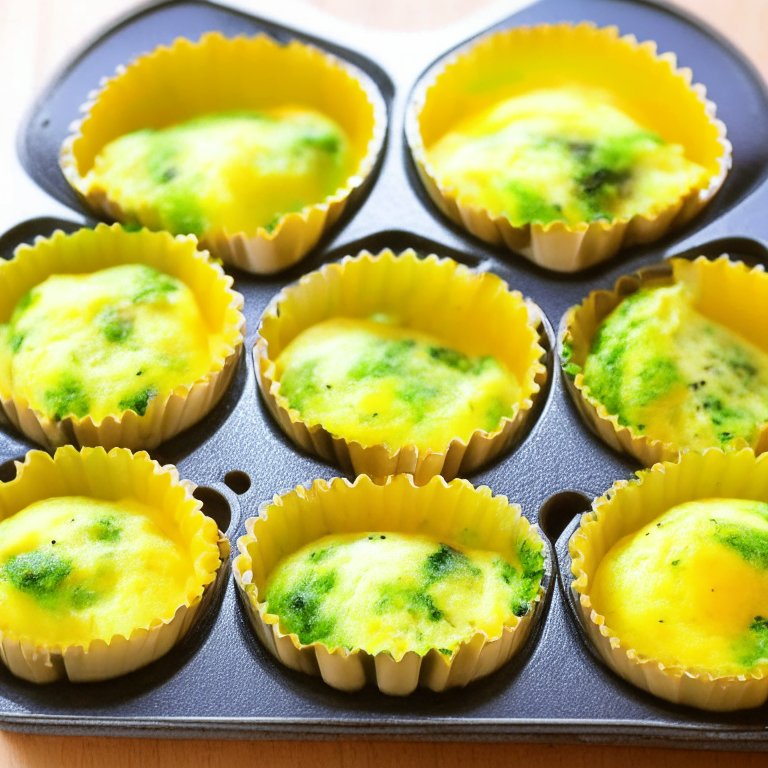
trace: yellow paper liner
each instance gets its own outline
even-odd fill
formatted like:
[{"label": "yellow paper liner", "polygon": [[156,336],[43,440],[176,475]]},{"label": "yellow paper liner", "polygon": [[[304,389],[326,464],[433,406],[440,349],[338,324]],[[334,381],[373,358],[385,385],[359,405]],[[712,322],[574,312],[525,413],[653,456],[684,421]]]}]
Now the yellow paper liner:
[{"label": "yellow paper liner", "polygon": [[768,698],[768,664],[760,665],[751,675],[720,675],[715,671],[665,664],[624,645],[607,624],[607,619],[593,609],[590,597],[591,582],[603,557],[619,539],[640,529],[672,507],[692,500],[708,498],[740,498],[768,502],[768,454],[757,458],[750,449],[726,453],[718,449],[710,449],[702,453],[686,453],[675,463],[666,462],[636,473],[639,479],[616,482],[608,493],[594,501],[591,511],[584,515],[569,544],[572,561],[572,589],[581,613],[582,623],[593,645],[611,669],[636,686],[668,701],[714,711],[726,711],[761,706]]},{"label": "yellow paper liner", "polygon": [[85,448],[79,451],[70,445],[58,449],[53,457],[43,451],[30,451],[23,462],[16,462],[17,475],[14,480],[0,484],[0,519],[6,519],[37,501],[60,496],[84,496],[115,501],[129,497],[159,509],[176,522],[194,558],[195,575],[188,583],[186,600],[142,627],[136,627],[128,637],[116,635],[108,639],[95,638],[80,645],[48,645],[36,638],[18,634],[9,629],[0,632],[0,658],[14,675],[36,683],[47,683],[63,678],[76,682],[99,681],[123,675],[153,662],[168,652],[186,633],[211,600],[222,562],[228,559],[229,544],[212,519],[202,514],[202,504],[192,496],[196,486],[188,481],[181,481],[174,466],[162,467],[144,452],[133,454],[125,449]]},{"label": "yellow paper liner", "polygon": [[169,47],[162,45],[125,66],[119,66],[114,77],[104,79],[80,110],[86,115],[71,125],[71,132],[61,148],[60,164],[65,177],[90,208],[119,222],[136,220],[151,228],[156,217],[150,207],[135,211],[125,210],[99,186],[85,187],[84,178],[107,143],[123,135],[147,127],[162,128],[206,114],[239,109],[261,109],[287,105],[312,107],[332,118],[345,129],[358,164],[346,184],[319,204],[283,215],[272,231],[262,227],[254,232],[230,232],[224,229],[202,233],[200,244],[222,261],[250,272],[264,274],[280,271],[299,261],[339,217],[374,168],[385,138],[387,122],[386,107],[374,83],[362,71],[326,52],[295,40],[283,45],[266,36],[225,38],[220,32],[208,32],[196,43],[180,37]]},{"label": "yellow paper liner", "polygon": [[[598,28],[590,23],[564,24],[514,28],[484,36],[437,62],[415,90],[406,114],[405,132],[418,172],[430,197],[446,215],[476,236],[495,245],[504,245],[543,267],[560,272],[575,272],[605,260],[626,246],[651,242],[689,222],[719,190],[732,164],[732,148],[723,123],[716,118],[716,105],[706,98],[706,87],[692,83],[692,70],[678,67],[674,53],[658,54],[654,41],[639,43],[633,35],[620,36],[617,27]],[[665,140],[684,145],[687,156],[711,170],[705,186],[691,188],[671,205],[658,205],[643,215],[571,225],[561,222],[513,225],[505,214],[496,215],[461,200],[461,190],[442,185],[429,161],[427,148],[466,114],[476,113],[501,99],[538,88],[575,82],[601,87],[624,97],[623,109],[640,122],[659,132]]]},{"label": "yellow paper liner", "polygon": [[[623,299],[641,289],[669,285],[682,281],[692,288],[696,309],[711,319],[729,328],[765,350],[768,336],[768,278],[762,266],[749,268],[742,262],[731,261],[724,255],[713,261],[701,256],[692,261],[675,258],[619,278],[612,291],[600,290],[592,292],[582,304],[571,308],[564,317],[559,335],[560,354],[564,345],[570,345],[570,361],[583,368],[594,338],[601,324]],[[648,467],[663,460],[672,461],[685,449],[671,442],[663,442],[648,434],[637,434],[632,427],[619,425],[618,416],[610,413],[591,393],[582,372],[572,377],[566,374],[567,387],[586,423],[605,442],[614,449],[632,455]],[[762,426],[753,449],[758,454],[768,450],[768,423]]]},{"label": "yellow paper liner", "polygon": [[191,236],[172,237],[169,233],[147,231],[127,232],[119,225],[98,224],[95,229],[82,229],[70,235],[57,231],[49,238],[38,238],[32,246],[24,245],[18,247],[12,260],[0,263],[0,322],[8,322],[18,299],[53,274],[83,274],[123,264],[147,264],[184,282],[194,294],[201,312],[212,333],[221,333],[226,343],[225,354],[214,360],[209,371],[203,378],[152,398],[143,416],[131,410],[96,421],[89,415],[82,418],[71,415],[57,421],[34,409],[24,396],[0,388],[0,407],[8,421],[30,439],[48,448],[69,444],[137,449],[151,449],[195,424],[213,409],[229,386],[242,352],[245,329],[242,295],[230,289],[233,281],[219,266],[211,261],[207,252],[197,250],[197,240]]},{"label": "yellow paper liner", "polygon": [[[379,478],[398,473],[410,473],[420,485],[439,473],[447,479],[472,472],[509,447],[531,413],[534,401],[546,379],[545,352],[539,343],[542,332],[540,310],[492,273],[476,273],[452,260],[431,255],[421,260],[412,249],[397,255],[388,249],[375,256],[367,252],[327,265],[284,289],[272,300],[262,316],[254,352],[257,380],[268,406],[283,430],[302,448],[338,465],[348,474],[365,474]],[[430,333],[473,355],[491,354],[506,364],[521,384],[521,400],[513,418],[504,417],[497,429],[489,433],[478,428],[466,443],[457,437],[438,449],[422,451],[412,444],[390,449],[382,444],[370,446],[329,433],[321,424],[308,424],[280,393],[275,361],[286,346],[304,330],[325,320],[338,316],[364,318],[381,312],[395,316],[401,326]]]},{"label": "yellow paper liner", "polygon": [[511,561],[516,543],[526,539],[542,549],[545,559],[544,585],[551,571],[549,549],[538,532],[505,497],[492,495],[488,487],[475,488],[464,479],[448,482],[436,476],[425,486],[414,485],[411,475],[389,476],[383,485],[362,474],[352,483],[339,477],[331,481],[316,480],[308,490],[301,486],[261,506],[259,516],[246,521],[247,534],[238,540],[239,555],[233,565],[235,579],[252,624],[260,640],[279,661],[293,669],[321,676],[327,684],[344,691],[355,691],[370,683],[389,695],[409,695],[419,686],[438,691],[465,685],[500,668],[521,648],[539,617],[545,589],[542,585],[528,612],[521,618],[513,616],[489,633],[478,631],[449,657],[432,648],[423,656],[403,648],[395,655],[385,652],[373,655],[362,649],[330,648],[319,642],[304,646],[295,634],[281,632],[278,615],[268,613],[266,604],[258,598],[269,575],[280,560],[313,541],[330,534],[377,531],[427,535],[441,541],[459,542],[468,530],[476,534],[471,547],[496,552]]}]

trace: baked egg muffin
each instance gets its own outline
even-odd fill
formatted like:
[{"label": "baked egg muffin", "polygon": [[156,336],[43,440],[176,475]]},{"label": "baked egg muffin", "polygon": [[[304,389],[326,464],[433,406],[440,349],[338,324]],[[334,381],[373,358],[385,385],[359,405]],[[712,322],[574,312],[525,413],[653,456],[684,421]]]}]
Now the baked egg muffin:
[{"label": "baked egg muffin", "polygon": [[606,553],[597,570],[591,591],[592,605],[624,645],[642,655],[655,658],[669,666],[680,665],[719,675],[741,675],[751,673],[759,666],[768,664],[768,504],[758,501],[719,498],[695,500],[674,507],[633,534],[623,537]]},{"label": "baked egg muffin", "polygon": [[125,212],[124,220],[177,234],[193,234],[199,237],[209,231],[254,232],[262,228],[271,233],[285,214],[319,204],[345,184],[355,168],[345,132],[332,118],[307,107],[282,107],[263,111],[242,111],[207,114],[166,128],[144,128],[116,138],[103,147],[82,182],[84,188],[101,188]]},{"label": "baked egg muffin", "polygon": [[486,210],[493,217],[505,215],[513,226],[562,222],[571,225],[651,214],[675,202],[693,188],[701,185],[708,175],[707,169],[686,157],[683,145],[666,142],[659,134],[625,114],[608,91],[571,85],[534,90],[502,101],[481,114],[470,116],[426,149],[427,155],[441,187],[455,190],[461,203]]},{"label": "baked egg muffin", "polygon": [[728,448],[755,447],[763,427],[768,421],[768,353],[734,331],[698,311],[693,303],[691,291],[683,282],[671,286],[643,289],[624,299],[599,327],[583,367],[583,386],[624,426],[660,441],[695,451],[715,446]]},{"label": "baked egg muffin", "polygon": [[131,410],[143,417],[154,398],[169,396],[178,386],[190,386],[209,371],[214,361],[225,355],[227,344],[224,334],[210,329],[191,289],[178,279],[145,264],[123,264],[87,274],[53,274],[34,287],[17,302],[8,322],[0,325],[0,388],[26,400],[32,408],[52,421],[90,416],[96,422]]},{"label": "baked egg muffin", "polygon": [[302,333],[283,350],[276,361],[280,393],[308,424],[321,424],[330,432],[366,446],[382,444],[393,450],[411,443],[422,451],[443,449],[454,437],[467,442],[475,430],[496,431],[503,417],[513,418],[519,406],[521,387],[514,375],[492,355],[473,357],[453,348],[434,336],[401,327],[380,317],[374,319],[335,318],[316,325]]},{"label": "baked egg muffin", "polygon": [[527,540],[518,542],[514,564],[496,553],[450,545],[425,536],[378,532],[327,536],[305,546],[280,562],[269,576],[264,595],[267,612],[279,616],[282,632],[294,633],[304,646],[318,641],[328,647],[361,648],[373,655],[386,651],[396,657],[410,650],[422,656],[434,647],[449,658],[462,643],[466,643],[475,632],[481,632],[527,614],[539,592],[544,570],[544,555]]}]

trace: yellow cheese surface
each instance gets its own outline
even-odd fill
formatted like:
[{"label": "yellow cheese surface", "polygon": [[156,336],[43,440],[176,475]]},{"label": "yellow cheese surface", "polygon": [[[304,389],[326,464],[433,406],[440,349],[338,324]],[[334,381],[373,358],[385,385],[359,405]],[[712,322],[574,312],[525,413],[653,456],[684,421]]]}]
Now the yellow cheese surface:
[{"label": "yellow cheese surface", "polygon": [[346,318],[336,318],[318,324],[301,333],[285,348],[276,361],[280,393],[309,425],[319,424],[333,434],[368,446],[382,444],[393,450],[412,443],[422,450],[442,451],[454,437],[467,441],[475,430],[493,431],[498,428],[503,417],[513,417],[519,408],[521,389],[517,379],[492,356],[470,357],[450,347],[435,337],[383,321]]},{"label": "yellow cheese surface", "polygon": [[683,282],[672,286],[642,290],[625,299],[599,328],[584,366],[584,382],[593,398],[604,404],[609,413],[617,416],[621,425],[632,427],[634,431],[683,448],[701,449],[712,446],[728,448],[755,446],[761,424],[768,423],[768,353],[695,309],[690,291]]},{"label": "yellow cheese surface", "polygon": [[70,415],[81,418],[89,414],[97,423],[108,415],[131,410],[143,415],[154,396],[168,394],[181,385],[190,386],[209,371],[212,363],[224,350],[223,335],[210,331],[191,290],[182,282],[143,264],[122,265],[86,275],[53,275],[31,290],[18,303],[8,323],[0,325],[0,389],[26,398],[32,407],[55,421]]},{"label": "yellow cheese surface", "polygon": [[619,638],[623,649],[635,649],[640,655],[657,659],[666,665],[681,665],[721,675],[749,673],[759,665],[768,664],[768,503],[730,499],[705,499],[676,506],[637,532],[621,539],[606,553],[595,574],[591,595],[593,608],[604,617],[606,626]]},{"label": "yellow cheese surface", "polygon": [[311,109],[284,107],[260,112],[230,112],[207,115],[165,129],[144,129],[115,139],[104,147],[80,185],[82,189],[103,188],[120,205],[129,220],[177,234],[201,234],[212,231],[245,232],[253,235],[260,226],[272,230],[283,215],[321,203],[344,185],[354,171],[346,134],[331,118]]},{"label": "yellow cheese surface", "polygon": [[456,191],[459,201],[488,211],[493,216],[505,215],[515,225],[561,221],[572,225],[601,219],[612,220],[650,212],[661,206],[672,204],[692,187],[704,183],[708,174],[705,168],[687,159],[682,145],[668,144],[620,110],[609,92],[598,89],[575,86],[539,89],[501,101],[481,114],[470,115],[426,149],[435,175],[441,186]]},{"label": "yellow cheese surface", "polygon": [[525,540],[518,545],[514,562],[508,562],[496,553],[455,547],[424,536],[385,532],[328,536],[303,547],[280,562],[269,575],[264,596],[269,612],[279,616],[281,631],[295,633],[303,644],[320,642],[329,647],[361,648],[373,654],[387,651],[397,657],[410,650],[422,655],[434,647],[449,656],[477,631],[484,631],[493,638],[512,617],[525,615],[539,592],[544,566],[544,556]]},{"label": "yellow cheese surface", "polygon": [[0,630],[47,645],[85,644],[94,639],[110,640],[115,634],[129,637],[133,629],[146,627],[160,619],[170,620],[178,607],[186,602],[188,583],[195,578],[194,564],[174,523],[159,511],[130,498],[115,502],[82,497],[58,497],[36,502],[0,523]]}]

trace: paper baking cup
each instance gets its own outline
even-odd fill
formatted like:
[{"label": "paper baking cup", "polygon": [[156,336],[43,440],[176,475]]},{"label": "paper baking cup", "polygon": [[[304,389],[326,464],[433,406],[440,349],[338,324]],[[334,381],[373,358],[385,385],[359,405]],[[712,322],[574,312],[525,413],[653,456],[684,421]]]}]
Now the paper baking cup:
[{"label": "paper baking cup", "polygon": [[48,448],[69,444],[137,449],[151,449],[196,423],[212,410],[229,386],[241,354],[245,329],[242,296],[231,289],[232,279],[216,264],[211,261],[207,252],[197,250],[197,240],[192,236],[177,236],[147,231],[127,232],[119,225],[100,224],[94,229],[82,229],[70,235],[57,231],[49,238],[38,238],[32,246],[20,245],[11,261],[0,262],[0,324],[8,321],[19,299],[35,286],[54,274],[84,274],[124,264],[146,264],[185,283],[195,295],[199,309],[212,332],[223,334],[226,343],[225,354],[213,361],[210,371],[201,379],[152,398],[143,417],[131,409],[96,422],[89,414],[82,418],[71,415],[57,421],[35,410],[23,396],[0,388],[0,406],[8,421],[30,439]]},{"label": "paper baking cup", "polygon": [[718,449],[710,449],[702,453],[687,453],[676,463],[661,463],[637,473],[638,480],[620,481],[606,494],[593,503],[592,510],[584,515],[569,544],[574,579],[571,586],[581,615],[582,623],[593,645],[610,668],[634,685],[668,701],[708,710],[725,711],[761,706],[768,698],[768,664],[762,664],[753,674],[721,676],[712,671],[667,665],[624,645],[606,623],[606,619],[593,609],[590,598],[591,582],[602,559],[614,544],[623,537],[637,531],[674,506],[697,499],[714,498],[738,498],[768,502],[768,456],[757,457],[748,449],[727,454]]},{"label": "paper baking cup", "polygon": [[[249,617],[259,639],[279,661],[292,669],[321,676],[332,687],[353,692],[368,684],[376,684],[384,694],[409,695],[419,686],[438,691],[467,684],[499,669],[522,647],[538,617],[551,568],[549,552],[540,534],[521,514],[518,506],[509,504],[505,497],[492,495],[488,487],[475,488],[465,480],[446,481],[437,476],[424,486],[416,486],[409,475],[394,475],[380,486],[363,474],[352,483],[339,477],[331,481],[316,480],[308,490],[301,486],[261,506],[259,516],[246,521],[247,534],[238,540],[239,555],[233,564],[234,576]],[[278,616],[267,612],[266,604],[260,601],[267,578],[279,561],[311,542],[327,535],[372,531],[423,534],[444,542],[460,542],[470,531],[474,533],[472,547],[498,553],[507,560],[514,560],[515,545],[526,539],[545,553],[545,573],[542,586],[524,617],[512,617],[488,633],[478,631],[449,657],[434,649],[422,656],[403,647],[395,656],[385,651],[374,656],[362,649],[330,648],[319,642],[304,646],[295,634],[282,633]]]},{"label": "paper baking cup", "polygon": [[[546,268],[561,272],[576,272],[606,259],[626,246],[653,241],[689,222],[715,195],[731,167],[732,149],[723,123],[715,117],[716,105],[706,98],[705,86],[691,83],[692,70],[678,67],[674,53],[658,55],[655,42],[639,43],[633,35],[620,36],[617,27],[598,28],[588,23],[514,28],[481,37],[436,63],[416,88],[406,115],[406,134],[417,169],[431,198],[447,216],[486,242],[507,247]],[[691,188],[671,205],[660,205],[640,216],[572,225],[560,222],[514,226],[504,214],[497,216],[462,201],[461,190],[443,186],[430,164],[427,149],[468,115],[478,113],[503,99],[535,89],[571,83],[603,88],[621,97],[621,109],[668,141],[685,147],[687,157],[710,170],[706,186]]]},{"label": "paper baking cup", "polygon": [[94,639],[81,645],[45,645],[34,637],[20,636],[9,630],[0,632],[0,658],[14,675],[36,683],[46,683],[65,678],[73,682],[88,682],[108,679],[131,672],[160,658],[180,641],[211,600],[221,563],[229,554],[229,542],[218,530],[214,521],[203,514],[201,503],[191,496],[197,486],[180,479],[174,466],[160,466],[143,452],[134,454],[124,449],[85,448],[79,451],[69,445],[58,449],[53,457],[41,450],[27,453],[24,463],[16,462],[17,475],[14,480],[0,484],[0,519],[6,519],[37,501],[61,496],[83,496],[114,501],[130,498],[159,509],[177,525],[194,559],[195,577],[189,579],[185,601],[152,620],[147,626],[134,628],[129,637],[116,635],[109,639]]},{"label": "paper baking cup", "polygon": [[126,211],[100,186],[85,187],[84,180],[102,149],[114,139],[143,128],[163,128],[207,114],[231,110],[266,109],[287,105],[311,107],[334,119],[346,132],[357,166],[345,185],[321,203],[284,215],[271,232],[263,227],[254,232],[230,232],[225,229],[205,232],[199,242],[224,262],[254,273],[271,273],[290,267],[312,249],[322,235],[341,215],[352,194],[357,192],[375,165],[386,133],[386,107],[375,85],[362,71],[315,47],[294,40],[284,45],[266,36],[226,38],[219,32],[204,33],[197,43],[179,37],[170,47],[162,46],[118,69],[115,76],[104,80],[81,109],[85,116],[71,125],[71,132],[61,148],[60,163],[63,173],[88,206],[102,216],[123,222],[136,220],[151,228],[157,219],[151,209]]},{"label": "paper baking cup", "polygon": [[[398,473],[410,473],[420,485],[439,473],[447,479],[473,471],[509,447],[529,415],[548,371],[542,361],[545,351],[540,345],[541,311],[494,274],[474,272],[452,260],[432,255],[422,259],[411,249],[397,256],[387,249],[375,256],[367,252],[327,265],[284,289],[272,300],[262,316],[254,352],[257,380],[268,406],[283,430],[302,448],[340,466],[344,472],[382,477]],[[521,383],[521,399],[513,418],[504,417],[495,432],[474,431],[467,443],[458,438],[434,450],[420,451],[413,443],[391,449],[382,444],[369,446],[330,433],[320,424],[309,425],[280,392],[275,362],[287,345],[306,329],[333,317],[367,318],[378,312],[396,316],[402,326],[437,336],[447,344],[474,356],[492,354],[506,365]]]},{"label": "paper baking cup", "polygon": [[[559,350],[562,359],[564,346],[570,350],[566,363],[577,364],[582,370],[600,325],[626,297],[641,289],[669,285],[682,281],[691,288],[696,309],[709,318],[727,327],[764,350],[768,336],[768,276],[761,265],[750,269],[742,262],[732,262],[724,255],[713,261],[701,256],[693,261],[675,258],[620,278],[611,291],[603,290],[594,291],[579,305],[571,308],[564,317],[560,332]],[[636,434],[630,426],[620,426],[617,415],[609,413],[604,405],[593,397],[580,371],[574,375],[565,375],[567,386],[582,416],[593,431],[613,449],[632,455],[646,466],[665,460],[673,460],[685,449],[675,444],[657,440],[651,435]],[[753,450],[758,454],[768,450],[768,424],[762,426]]]}]

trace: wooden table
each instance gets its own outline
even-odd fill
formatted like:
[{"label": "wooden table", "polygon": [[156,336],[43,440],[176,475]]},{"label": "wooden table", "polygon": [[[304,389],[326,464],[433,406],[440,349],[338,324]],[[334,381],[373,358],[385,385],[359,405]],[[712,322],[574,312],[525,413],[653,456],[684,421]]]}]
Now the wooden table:
[{"label": "wooden table", "polygon": [[[450,768],[461,766],[502,768],[519,763],[528,768],[612,768],[656,766],[660,768],[719,768],[768,766],[768,756],[740,754],[594,746],[499,744],[442,744],[357,741],[345,742],[257,742],[191,741],[32,736],[0,732],[0,766],[52,768],[56,766],[94,767],[162,765],[168,767],[212,768],[260,763],[261,767],[286,766],[365,768],[388,765],[409,768]],[[11,201],[16,168],[8,172],[16,128],[30,100],[72,49],[114,17],[135,4],[133,0],[0,0],[0,180],[0,211],[4,200]],[[490,0],[307,0],[320,8],[352,21],[396,29],[424,29],[459,18]],[[742,48],[749,55],[763,75],[768,79],[768,0],[677,0],[677,4],[697,13]]]}]

